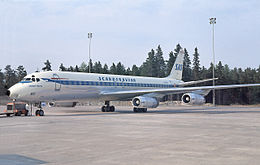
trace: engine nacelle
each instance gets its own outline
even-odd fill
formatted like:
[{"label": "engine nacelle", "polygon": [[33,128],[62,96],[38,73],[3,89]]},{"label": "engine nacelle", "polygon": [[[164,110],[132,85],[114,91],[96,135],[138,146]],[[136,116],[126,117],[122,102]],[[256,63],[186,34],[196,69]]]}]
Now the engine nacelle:
[{"label": "engine nacelle", "polygon": [[159,101],[157,99],[149,97],[138,96],[138,97],[133,98],[132,101],[132,105],[137,108],[155,108],[159,105]]},{"label": "engine nacelle", "polygon": [[50,102],[48,103],[49,107],[75,107],[77,103],[78,102]]},{"label": "engine nacelle", "polygon": [[204,96],[198,95],[200,94],[189,93],[185,93],[182,97],[182,102],[186,104],[200,105],[205,103],[206,102]]}]

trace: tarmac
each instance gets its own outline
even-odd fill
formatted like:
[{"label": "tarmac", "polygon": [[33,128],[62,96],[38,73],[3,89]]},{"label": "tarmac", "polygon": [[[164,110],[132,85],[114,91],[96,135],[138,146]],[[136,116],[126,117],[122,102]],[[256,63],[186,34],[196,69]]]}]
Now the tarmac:
[{"label": "tarmac", "polygon": [[131,107],[116,107],[118,111],[104,113],[100,112],[100,108],[96,106],[80,106],[72,108],[61,108],[55,107],[53,108],[45,107],[45,116],[39,117],[33,116],[23,117],[10,117],[0,116],[0,165],[39,165],[37,164],[56,165],[80,165],[84,164],[97,165],[207,165],[244,165],[248,164],[253,165],[259,165],[260,159],[260,107],[232,106],[217,107],[215,108],[203,106],[176,106],[170,107],[164,106],[154,109],[149,109],[147,113],[133,113]]}]

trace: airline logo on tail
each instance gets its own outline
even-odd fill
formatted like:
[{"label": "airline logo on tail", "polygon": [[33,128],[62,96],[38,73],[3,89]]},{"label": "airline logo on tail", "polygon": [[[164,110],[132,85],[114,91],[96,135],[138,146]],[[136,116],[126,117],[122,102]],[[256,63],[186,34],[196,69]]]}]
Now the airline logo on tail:
[{"label": "airline logo on tail", "polygon": [[183,69],[183,64],[176,64],[175,66],[175,70],[177,70],[182,71]]},{"label": "airline logo on tail", "polygon": [[177,57],[176,58],[175,63],[171,71],[169,76],[167,78],[178,80],[182,80],[183,63],[184,59],[184,51],[181,49]]}]

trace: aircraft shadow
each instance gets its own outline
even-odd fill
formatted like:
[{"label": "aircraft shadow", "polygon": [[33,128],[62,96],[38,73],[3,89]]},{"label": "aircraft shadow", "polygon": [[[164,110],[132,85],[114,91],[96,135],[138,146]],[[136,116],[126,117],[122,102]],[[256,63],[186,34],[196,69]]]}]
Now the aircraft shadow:
[{"label": "aircraft shadow", "polygon": [[[214,115],[221,114],[240,113],[260,113],[260,108],[258,107],[215,107],[217,108],[209,107],[203,107],[201,108],[192,108],[186,109],[188,108],[182,109],[169,109],[169,108],[161,110],[149,110],[145,113],[135,113],[131,110],[121,110],[119,109],[114,112],[106,112],[92,111],[80,110],[72,111],[74,110],[64,111],[60,114],[50,114],[46,116],[107,116],[111,115],[130,114],[138,114],[142,115],[151,114],[197,114],[210,114]],[[249,110],[244,110],[247,109]]]}]

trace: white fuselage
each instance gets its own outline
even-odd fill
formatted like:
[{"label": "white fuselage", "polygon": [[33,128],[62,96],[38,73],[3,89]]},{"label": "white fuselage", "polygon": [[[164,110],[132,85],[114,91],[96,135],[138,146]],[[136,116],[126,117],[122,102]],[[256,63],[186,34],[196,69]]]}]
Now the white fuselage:
[{"label": "white fuselage", "polygon": [[49,71],[47,72],[39,72],[31,74],[27,76],[20,82],[13,86],[9,89],[11,98],[32,103],[37,102],[44,102],[73,100],[76,101],[93,99],[108,100],[121,100],[128,99],[128,97],[120,96],[120,98],[112,96],[103,96],[102,93],[107,92],[133,90],[142,89],[146,89],[171,88],[176,86],[184,81],[179,80],[175,80],[166,78],[154,78],[150,77],[130,76],[115,75],[90,73],[72,72]]}]

